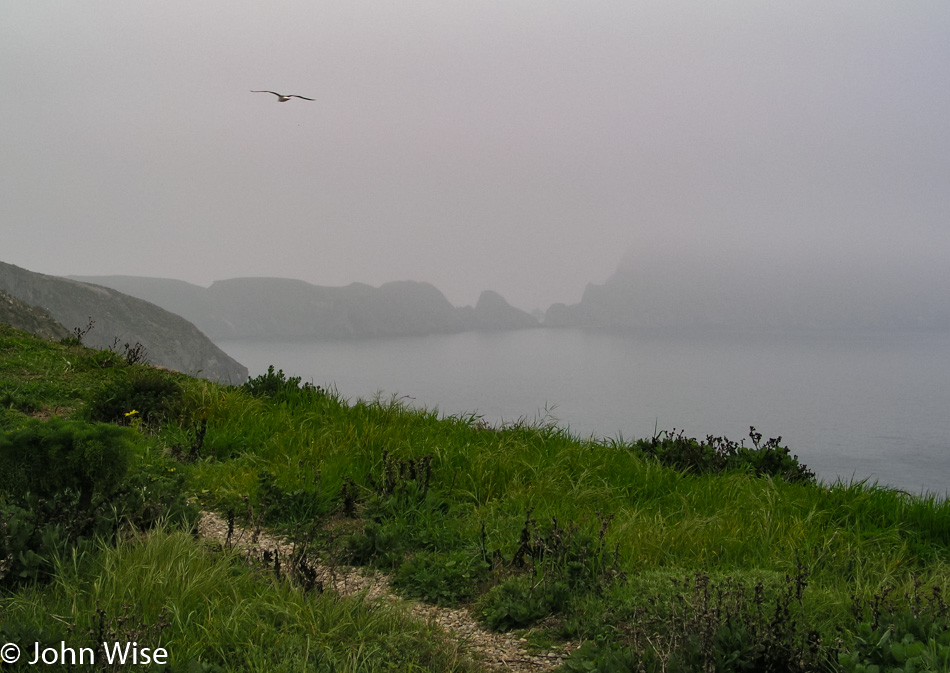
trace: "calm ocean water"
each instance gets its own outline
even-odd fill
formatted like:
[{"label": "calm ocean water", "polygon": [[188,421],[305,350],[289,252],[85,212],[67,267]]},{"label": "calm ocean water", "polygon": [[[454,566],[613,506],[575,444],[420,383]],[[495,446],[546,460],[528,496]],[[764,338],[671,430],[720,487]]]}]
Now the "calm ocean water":
[{"label": "calm ocean water", "polygon": [[869,478],[919,494],[923,490],[945,494],[950,488],[950,335],[795,336],[781,335],[628,336],[567,329],[538,329],[507,332],[328,342],[226,341],[218,344],[257,375],[271,365],[318,385],[335,388],[347,399],[400,396],[411,405],[438,410],[442,415],[477,414],[492,422],[552,420],[580,436],[640,438],[653,436],[655,430],[683,429],[689,436],[723,435],[737,441],[747,436],[751,424],[767,438],[777,436],[825,481]]}]

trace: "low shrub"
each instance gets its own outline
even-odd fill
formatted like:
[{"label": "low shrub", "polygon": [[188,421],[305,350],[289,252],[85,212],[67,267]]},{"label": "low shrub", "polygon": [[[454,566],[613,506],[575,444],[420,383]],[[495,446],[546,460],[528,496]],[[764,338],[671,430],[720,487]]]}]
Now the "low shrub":
[{"label": "low shrub", "polygon": [[363,530],[353,534],[346,539],[346,546],[345,553],[347,560],[358,565],[364,565],[373,562],[381,566],[396,566],[400,562],[405,550],[405,545],[398,528],[392,525],[385,525],[373,522],[369,522],[364,525]]},{"label": "low shrub", "polygon": [[809,673],[820,670],[834,670],[831,664],[833,652],[817,632],[807,628],[803,612],[803,595],[807,584],[808,572],[800,566],[795,577],[786,577],[784,585],[767,590],[761,582],[750,588],[731,578],[716,581],[701,571],[681,579],[672,578],[673,590],[669,595],[652,597],[636,609],[626,622],[619,625],[617,638],[606,638],[575,651],[565,664],[566,671],[716,671],[720,673],[738,673],[742,671],[759,671],[777,673]]},{"label": "low shrub", "polygon": [[171,527],[191,528],[197,520],[198,511],[197,506],[190,500],[185,477],[177,468],[174,463],[161,460],[154,463],[143,464],[131,472],[125,482],[112,498],[110,505],[121,518],[124,525],[140,530],[150,529],[163,522]]},{"label": "low shrub", "polygon": [[276,477],[269,470],[263,469],[258,476],[258,514],[262,523],[273,525],[280,524],[291,525],[312,521],[329,513],[331,509],[330,501],[320,490],[319,478],[309,489],[299,488],[290,491],[278,485]]},{"label": "low shrub", "polygon": [[839,648],[838,664],[845,673],[898,672],[940,672],[950,670],[950,607],[944,599],[941,589],[935,585],[924,591],[920,580],[914,576],[912,591],[895,598],[893,587],[886,587],[867,601],[855,600],[852,611],[857,622],[852,646]]},{"label": "low shrub", "polygon": [[266,398],[279,402],[305,402],[324,396],[323,389],[310,383],[301,383],[301,377],[287,377],[282,370],[276,370],[272,364],[266,373],[253,378],[249,378],[240,388],[254,397]]},{"label": "low shrub", "polygon": [[194,519],[194,509],[186,502],[183,478],[171,467],[133,463],[134,443],[141,440],[137,432],[109,424],[54,419],[46,422],[30,418],[24,427],[0,434],[0,586],[45,579],[51,570],[53,559],[70,549],[88,544],[95,538],[110,540],[124,527],[148,528],[160,520],[190,524]]},{"label": "low shrub", "polygon": [[519,575],[508,579],[488,591],[478,603],[480,617],[491,630],[498,631],[508,631],[529,626],[558,611],[566,605],[569,598],[569,589],[565,583],[557,582],[546,587],[537,586],[530,576]]},{"label": "low shrub", "polygon": [[393,579],[392,585],[409,596],[440,605],[453,605],[470,599],[474,596],[480,582],[487,577],[489,566],[478,555],[468,552],[460,551],[447,554],[428,552],[420,552],[407,559],[398,569]]},{"label": "low shrub", "polygon": [[148,426],[158,423],[174,415],[181,410],[183,392],[181,386],[172,378],[150,369],[134,367],[129,369],[128,375],[116,378],[94,395],[89,405],[88,414],[90,420],[111,423],[129,424],[130,414],[136,412],[135,416]]},{"label": "low shrub", "polygon": [[938,673],[950,670],[950,631],[943,631],[929,637],[925,640],[919,640],[911,633],[891,628],[874,629],[864,622],[859,629],[857,635],[857,642],[854,648],[839,654],[838,663],[844,673],[903,673],[907,672],[926,673]]},{"label": "low shrub", "polygon": [[651,439],[638,441],[634,445],[636,449],[670,467],[687,472],[698,473],[720,473],[730,471],[744,471],[760,477],[779,477],[790,483],[815,483],[816,474],[798,461],[798,455],[792,455],[789,449],[781,445],[782,437],[771,438],[762,444],[762,434],[757,432],[755,427],[750,427],[750,436],[753,446],[748,448],[743,442],[737,443],[724,437],[707,436],[706,441],[687,437],[682,431],[660,432]]},{"label": "low shrub", "polygon": [[22,386],[15,387],[11,386],[0,385],[0,407],[15,410],[25,414],[32,414],[42,407],[41,401],[35,396],[24,390]]},{"label": "low shrub", "polygon": [[[488,592],[480,604],[481,617],[490,628],[503,631],[525,627],[554,614],[565,613],[579,600],[601,594],[607,586],[624,575],[617,569],[616,552],[611,553],[606,544],[606,533],[612,517],[601,517],[599,530],[593,534],[575,522],[563,527],[555,516],[546,526],[539,526],[529,510],[520,534],[519,543],[509,565],[512,571],[519,574],[508,579]],[[483,541],[483,556],[487,561],[488,554]]]},{"label": "low shrub", "polygon": [[95,502],[107,499],[119,488],[127,474],[135,435],[130,430],[107,424],[53,419],[46,422],[31,420],[22,429],[0,434],[0,489],[16,498],[24,498],[29,492],[47,500],[69,492],[76,494],[78,508],[87,512]]},{"label": "low shrub", "polygon": [[346,541],[347,554],[350,561],[359,564],[372,563],[380,567],[398,568],[404,555],[414,550],[442,551],[457,548],[461,541],[460,533],[451,522],[451,502],[430,488],[433,456],[429,455],[401,460],[384,448],[380,461],[365,478],[366,486],[358,486],[352,478],[344,478],[338,501],[338,509],[348,516],[360,516],[365,522],[362,531],[354,534]]}]

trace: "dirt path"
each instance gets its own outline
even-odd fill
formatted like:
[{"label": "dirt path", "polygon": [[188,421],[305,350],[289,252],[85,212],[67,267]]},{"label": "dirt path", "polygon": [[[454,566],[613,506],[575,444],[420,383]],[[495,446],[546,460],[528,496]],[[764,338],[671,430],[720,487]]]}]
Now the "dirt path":
[{"label": "dirt path", "polygon": [[[485,630],[467,610],[445,608],[403,599],[397,596],[389,586],[389,577],[379,572],[367,577],[363,568],[339,565],[335,566],[316,566],[317,581],[325,588],[346,596],[353,596],[365,592],[367,599],[400,602],[406,605],[412,614],[435,624],[463,645],[472,654],[474,659],[484,664],[489,670],[519,673],[539,673],[552,670],[561,664],[568,653],[567,648],[540,654],[527,652],[524,641],[509,634],[501,634]],[[278,550],[282,558],[290,559],[293,551],[292,545],[264,533],[254,536],[252,532],[235,525],[230,545],[258,561]],[[204,512],[199,523],[199,535],[226,544],[228,537],[228,523],[213,512]]]}]

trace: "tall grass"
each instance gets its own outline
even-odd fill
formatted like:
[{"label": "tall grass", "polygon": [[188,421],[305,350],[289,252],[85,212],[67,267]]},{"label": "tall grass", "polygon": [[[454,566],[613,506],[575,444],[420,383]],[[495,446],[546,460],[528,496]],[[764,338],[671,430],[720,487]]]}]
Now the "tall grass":
[{"label": "tall grass", "polygon": [[243,560],[228,552],[211,554],[188,534],[158,530],[145,539],[58,559],[54,584],[43,591],[37,589],[1,598],[0,624],[8,638],[15,633],[23,643],[35,639],[53,645],[64,639],[71,647],[96,647],[100,635],[122,642],[136,640],[141,646],[166,648],[174,666],[194,661],[221,667],[224,671],[387,671],[392,670],[473,671],[441,634],[409,618],[397,605],[367,603],[362,599],[304,592],[288,583],[247,567]]},{"label": "tall grass", "polygon": [[[802,565],[810,570],[810,583],[805,601],[811,619],[830,632],[846,618],[853,596],[869,598],[889,584],[905,590],[917,575],[947,591],[948,502],[930,498],[916,498],[867,484],[836,484],[824,487],[738,473],[698,475],[665,467],[637,450],[635,442],[602,443],[578,438],[559,428],[520,426],[488,429],[475,418],[440,418],[432,411],[407,408],[394,399],[347,403],[331,391],[309,406],[270,404],[223,394],[209,401],[202,412],[214,419],[214,432],[251,438],[247,449],[231,460],[194,465],[192,478],[219,495],[222,507],[242,493],[254,497],[257,473],[266,467],[285,491],[309,488],[308,475],[319,469],[321,489],[333,496],[350,479],[368,502],[371,486],[367,476],[381,468],[384,450],[404,459],[432,455],[433,490],[445,504],[442,510],[427,513],[425,521],[408,512],[391,512],[391,520],[374,523],[404,541],[396,550],[407,558],[427,548],[446,553],[473,549],[478,530],[485,529],[484,548],[510,560],[515,553],[527,511],[541,524],[555,519],[595,530],[601,514],[613,515],[606,539],[626,577],[674,577],[695,569],[725,576],[782,578]],[[622,591],[599,598],[600,616],[573,628],[582,634],[594,632],[610,601],[621,601]],[[454,533],[442,537],[408,531],[417,526],[450,528]],[[386,565],[399,564],[398,556],[386,556]]]},{"label": "tall grass", "polygon": [[495,545],[513,548],[525,512],[531,508],[538,519],[557,516],[563,520],[594,519],[597,512],[613,512],[616,518],[609,533],[628,563],[651,567],[762,568],[782,572],[792,569],[799,559],[813,567],[813,579],[830,582],[857,580],[871,590],[902,571],[918,570],[947,551],[950,540],[950,505],[946,501],[914,497],[864,484],[836,484],[826,488],[740,474],[694,475],[666,468],[624,444],[607,445],[577,438],[559,429],[524,427],[489,429],[456,418],[443,420],[428,411],[405,408],[394,400],[348,404],[331,394],[313,407],[304,409],[263,403],[230,391],[205,400],[199,411],[208,418],[211,447],[241,438],[230,459],[203,462],[190,468],[193,481],[220,494],[222,505],[232,496],[254,493],[258,472],[266,467],[284,489],[307,488],[306,477],[319,469],[323,490],[337,492],[346,477],[368,491],[367,475],[380,466],[384,449],[401,458],[433,455],[433,487],[475,523],[485,522]]}]

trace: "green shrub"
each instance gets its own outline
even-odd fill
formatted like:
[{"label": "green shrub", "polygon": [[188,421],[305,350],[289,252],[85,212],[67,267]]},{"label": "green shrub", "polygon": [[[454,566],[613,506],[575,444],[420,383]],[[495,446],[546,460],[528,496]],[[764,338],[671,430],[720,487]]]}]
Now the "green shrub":
[{"label": "green shrub", "polygon": [[[599,531],[591,532],[575,522],[563,527],[554,516],[547,525],[539,526],[529,509],[519,536],[519,542],[509,564],[518,575],[491,589],[480,602],[481,617],[491,629],[503,631],[528,626],[551,615],[575,612],[580,602],[602,595],[606,588],[625,575],[618,569],[616,551],[611,552],[606,545],[606,535],[612,516],[600,517]],[[484,560],[488,558],[483,532],[482,552]],[[496,565],[503,560],[497,551],[493,561]]]},{"label": "green shrub", "polygon": [[54,419],[47,422],[31,420],[24,428],[0,435],[0,489],[19,499],[31,493],[50,499],[66,491],[77,493],[79,509],[89,510],[95,500],[106,499],[119,488],[128,471],[135,433],[127,429],[100,423],[93,424]]},{"label": "green shrub", "polygon": [[264,524],[291,524],[310,522],[330,512],[331,506],[328,498],[324,497],[318,488],[308,489],[299,488],[289,492],[277,484],[276,478],[269,470],[265,469],[258,476],[258,497],[259,513]]},{"label": "green shrub", "polygon": [[72,548],[90,543],[94,538],[113,539],[120,528],[129,525],[139,528],[151,527],[159,520],[189,524],[194,518],[194,509],[186,503],[183,479],[174,468],[161,465],[138,465],[132,470],[133,445],[141,437],[133,430],[108,424],[54,419],[46,422],[30,418],[24,427],[0,434],[0,585],[44,579],[50,572],[54,558]]},{"label": "green shrub", "polygon": [[760,582],[751,588],[729,576],[718,581],[701,572],[673,581],[673,590],[669,594],[652,596],[634,610],[617,630],[617,638],[606,637],[574,652],[565,665],[566,671],[643,671],[670,672],[715,671],[719,673],[737,673],[745,671],[780,673],[809,673],[822,670],[835,670],[830,663],[833,653],[817,631],[810,629],[803,621],[803,595],[807,585],[808,572],[801,566],[794,577],[786,576],[784,585],[767,588]]},{"label": "green shrub", "polygon": [[162,523],[172,527],[179,526],[190,529],[197,520],[198,510],[197,505],[190,501],[185,477],[177,468],[173,462],[159,461],[151,464],[144,464],[130,473],[122,487],[118,490],[109,504],[122,519],[124,524],[139,530],[150,529]]},{"label": "green shrub", "polygon": [[40,401],[33,395],[31,395],[24,390],[22,386],[18,386],[0,385],[0,407],[15,410],[25,414],[30,414],[36,412],[42,405]]},{"label": "green shrub", "polygon": [[134,432],[108,424],[91,424],[56,419],[46,422],[31,419],[23,428],[0,434],[0,585],[43,578],[48,574],[52,558],[71,544],[85,538],[113,534],[118,523],[110,501],[119,491],[128,473]]},{"label": "green shrub", "polygon": [[267,398],[279,402],[290,402],[297,401],[306,402],[311,401],[324,395],[323,389],[310,383],[301,383],[301,377],[286,377],[282,370],[275,371],[275,367],[271,365],[266,373],[253,378],[249,377],[248,381],[241,386],[242,390],[255,397]]},{"label": "green shrub", "polygon": [[508,631],[512,629],[527,627],[548,616],[566,603],[567,586],[562,583],[552,586],[549,592],[534,584],[532,577],[522,576],[513,577],[494,587],[479,601],[480,616],[490,629],[497,631]]},{"label": "green shrub", "polygon": [[358,565],[363,565],[374,562],[380,565],[396,566],[405,548],[404,543],[397,528],[392,525],[386,525],[374,522],[367,522],[364,527],[363,531],[355,533],[346,539],[346,556],[349,561]]},{"label": "green shrub", "polygon": [[762,444],[762,435],[751,426],[749,436],[754,446],[748,447],[723,437],[707,436],[706,441],[688,437],[682,432],[660,432],[651,439],[635,442],[635,448],[665,465],[681,471],[699,474],[733,471],[747,472],[760,477],[779,477],[791,483],[815,483],[816,475],[799,461],[797,455],[792,455],[787,447],[781,446],[782,437],[771,438]]},{"label": "green shrub", "polygon": [[161,422],[181,410],[183,392],[181,387],[173,378],[150,369],[130,368],[129,375],[117,378],[96,393],[91,400],[88,413],[90,420],[111,423],[121,423],[128,424],[131,412],[137,412],[136,416],[146,425]]},{"label": "green shrub", "polygon": [[[25,624],[17,620],[4,620],[0,617],[0,643],[11,643],[28,644],[38,643],[41,651],[48,647],[58,648],[61,642],[70,639],[65,626],[55,622],[49,625],[41,625]],[[21,670],[27,670],[27,657],[21,658],[19,670],[14,663],[3,669],[12,671]]]},{"label": "green shrub", "polygon": [[414,555],[401,564],[393,579],[393,586],[411,596],[437,605],[453,605],[472,598],[480,583],[487,575],[489,569],[487,564],[477,555],[461,551],[448,554],[442,554],[431,552],[421,552]]},{"label": "green shrub", "polygon": [[[338,500],[338,508],[348,515],[355,515],[358,501],[361,506],[360,515],[365,522],[363,531],[355,534],[347,541],[347,549],[350,560],[359,564],[372,563],[378,566],[398,567],[402,561],[402,555],[411,550],[442,551],[457,547],[461,540],[459,531],[450,514],[452,507],[448,499],[430,489],[433,456],[427,455],[416,458],[399,459],[384,448],[381,460],[365,478],[368,487],[359,488],[353,479],[345,479]],[[369,496],[360,502],[360,495],[367,492]]]},{"label": "green shrub", "polygon": [[893,587],[886,587],[868,601],[854,601],[853,612],[858,622],[852,647],[839,651],[838,664],[845,673],[898,672],[944,672],[950,670],[950,608],[937,585],[924,592],[920,580],[914,576],[912,591],[899,597],[893,597]]},{"label": "green shrub", "polygon": [[863,623],[859,629],[857,644],[852,650],[840,653],[837,662],[845,673],[871,673],[876,670],[885,673],[940,673],[950,670],[950,632],[943,631],[931,636],[924,641],[919,640],[911,633],[892,628],[872,629],[869,624]]},{"label": "green shrub", "polygon": [[587,642],[573,652],[560,669],[566,673],[628,673],[632,671],[653,671],[653,667],[648,667],[647,657],[640,655],[629,649],[597,642]]}]

